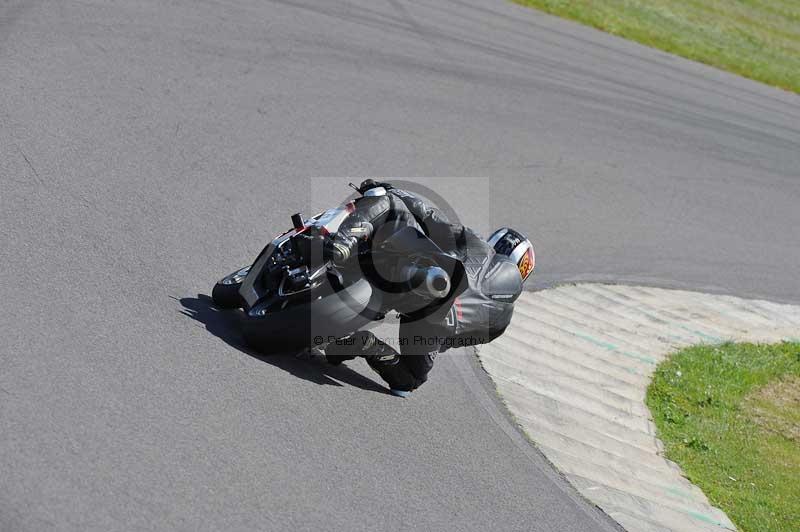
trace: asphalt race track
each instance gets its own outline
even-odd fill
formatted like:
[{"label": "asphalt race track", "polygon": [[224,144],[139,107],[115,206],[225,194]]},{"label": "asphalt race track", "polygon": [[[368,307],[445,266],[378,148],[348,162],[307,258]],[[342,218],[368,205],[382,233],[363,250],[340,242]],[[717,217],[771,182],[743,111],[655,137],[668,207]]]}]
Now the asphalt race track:
[{"label": "asphalt race track", "polygon": [[478,195],[471,188],[427,183],[483,229],[509,224],[530,234],[538,248],[536,287],[572,280],[618,280],[800,302],[800,98],[502,1],[124,0],[1,1],[0,6],[0,352],[0,531],[77,530],[579,530],[610,529],[607,519],[580,498],[510,426],[468,356],[441,357],[429,383],[406,401],[388,396],[361,360],[341,370],[284,356],[260,359],[241,350],[234,327],[205,298],[217,278],[248,262],[295,211],[312,212],[346,196],[345,181],[313,180],[314,175],[482,176],[484,211],[468,208]]}]

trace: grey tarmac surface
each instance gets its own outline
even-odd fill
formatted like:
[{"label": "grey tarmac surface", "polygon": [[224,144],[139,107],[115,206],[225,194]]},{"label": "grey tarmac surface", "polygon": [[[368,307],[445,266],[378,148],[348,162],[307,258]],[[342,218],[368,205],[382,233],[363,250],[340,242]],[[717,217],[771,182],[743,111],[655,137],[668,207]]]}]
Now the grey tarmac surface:
[{"label": "grey tarmac surface", "polygon": [[240,350],[227,317],[211,310],[203,298],[217,278],[252,259],[269,236],[286,226],[291,212],[317,210],[346,195],[342,184],[310,180],[310,175],[487,176],[487,213],[468,208],[477,195],[461,186],[438,191],[480,229],[509,224],[530,233],[538,249],[537,287],[573,280],[625,281],[799,302],[800,98],[502,1],[141,1],[1,1],[0,6],[0,446],[0,530],[430,529],[579,530],[609,528],[606,519],[582,501],[511,428],[466,356],[441,357],[428,384],[406,402],[386,396],[361,361],[339,371],[289,358],[258,359]]}]

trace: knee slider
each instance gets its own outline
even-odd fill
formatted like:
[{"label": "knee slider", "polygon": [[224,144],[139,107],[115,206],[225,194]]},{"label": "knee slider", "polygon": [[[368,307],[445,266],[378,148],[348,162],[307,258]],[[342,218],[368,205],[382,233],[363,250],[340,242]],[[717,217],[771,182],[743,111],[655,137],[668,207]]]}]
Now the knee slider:
[{"label": "knee slider", "polygon": [[369,349],[369,353],[366,357],[368,364],[374,368],[379,367],[384,367],[397,365],[400,359],[400,358],[396,351],[382,341],[376,339],[374,345]]}]

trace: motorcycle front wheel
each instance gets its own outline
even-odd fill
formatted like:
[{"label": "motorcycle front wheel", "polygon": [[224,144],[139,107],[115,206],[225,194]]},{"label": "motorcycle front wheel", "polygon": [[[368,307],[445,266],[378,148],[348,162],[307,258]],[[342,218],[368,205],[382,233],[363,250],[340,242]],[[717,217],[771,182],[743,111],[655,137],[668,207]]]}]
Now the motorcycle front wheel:
[{"label": "motorcycle front wheel", "polygon": [[250,266],[246,266],[226,276],[216,283],[212,292],[212,299],[215,306],[222,309],[229,309],[240,308],[242,305],[242,299],[239,292],[242,282],[250,270]]},{"label": "motorcycle front wheel", "polygon": [[328,291],[324,294],[312,295],[307,299],[297,299],[290,305],[283,306],[280,299],[275,301],[270,308],[257,305],[242,314],[243,338],[249,347],[263,354],[287,353],[310,347],[320,347],[329,342],[355,332],[378,318],[379,314],[375,309],[381,309],[381,294],[373,289],[367,279],[360,279],[353,284]]}]

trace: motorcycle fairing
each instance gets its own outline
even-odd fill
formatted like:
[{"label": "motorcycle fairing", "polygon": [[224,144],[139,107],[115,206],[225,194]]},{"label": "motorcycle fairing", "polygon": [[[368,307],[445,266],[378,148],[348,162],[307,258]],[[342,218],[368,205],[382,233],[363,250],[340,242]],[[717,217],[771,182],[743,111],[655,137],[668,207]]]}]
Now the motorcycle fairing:
[{"label": "motorcycle fairing", "polygon": [[398,231],[381,244],[380,249],[385,252],[410,257],[423,257],[431,260],[447,272],[451,281],[451,288],[447,296],[433,301],[425,307],[414,312],[409,315],[415,319],[424,318],[433,322],[443,320],[448,313],[455,299],[467,290],[468,282],[463,262],[457,258],[443,251],[439,246],[423,233],[416,228],[408,226]]},{"label": "motorcycle fairing", "polygon": [[266,294],[264,290],[258,287],[257,281],[262,275],[270,257],[293,237],[299,234],[313,229],[324,235],[336,233],[344,220],[352,213],[355,207],[353,201],[340,206],[326,210],[306,220],[303,227],[299,229],[291,229],[278,236],[269,244],[265,247],[256,259],[240,288],[240,294],[245,304],[245,311],[252,307]]}]

